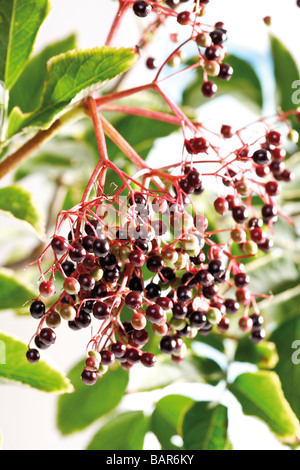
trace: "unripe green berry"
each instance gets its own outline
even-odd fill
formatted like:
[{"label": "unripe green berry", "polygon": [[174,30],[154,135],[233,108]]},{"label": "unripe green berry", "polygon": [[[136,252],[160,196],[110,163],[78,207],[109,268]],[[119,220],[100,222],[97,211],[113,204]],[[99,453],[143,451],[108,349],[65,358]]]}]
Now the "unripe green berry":
[{"label": "unripe green berry", "polygon": [[256,243],[251,240],[248,241],[242,245],[243,251],[245,254],[246,255],[256,256],[258,252],[258,247]]},{"label": "unripe green berry", "polygon": [[171,267],[173,268],[178,260],[179,256],[178,257],[178,253],[175,249],[169,248],[162,253],[162,257],[167,267]]},{"label": "unripe green berry", "polygon": [[74,320],[76,316],[76,312],[75,308],[69,305],[62,305],[60,308],[60,315],[62,319],[68,321],[72,321]]},{"label": "unripe green berry", "polygon": [[101,361],[101,354],[97,351],[91,350],[88,352],[88,356],[94,358],[100,363]]},{"label": "unripe green berry", "polygon": [[186,326],[186,322],[185,319],[177,319],[173,317],[172,316],[169,322],[169,326],[173,329],[179,331],[183,330]]},{"label": "unripe green berry", "polygon": [[119,257],[121,261],[125,263],[129,263],[129,256],[131,252],[131,249],[127,246],[121,246],[119,250]]},{"label": "unripe green berry", "polygon": [[108,366],[107,366],[100,364],[100,366],[98,372],[100,375],[104,375],[108,370]]},{"label": "unripe green berry", "polygon": [[211,307],[206,313],[207,320],[211,323],[213,324],[217,324],[220,322],[222,318],[222,314],[219,309]]},{"label": "unripe green berry", "polygon": [[291,130],[288,134],[287,136],[288,140],[295,144],[298,143],[299,139],[299,133],[295,130]]},{"label": "unripe green berry", "polygon": [[200,33],[196,38],[196,42],[198,46],[206,48],[212,45],[212,40],[209,34],[207,33]]},{"label": "unripe green berry", "polygon": [[175,268],[177,268],[179,270],[185,269],[185,268],[187,265],[189,258],[187,254],[185,253],[178,253],[178,259],[175,264]]},{"label": "unripe green berry", "polygon": [[92,275],[95,280],[96,281],[100,281],[102,279],[103,275],[103,269],[99,268],[96,269],[96,270],[92,272]]},{"label": "unripe green berry", "polygon": [[207,74],[214,77],[218,76],[220,72],[220,65],[215,61],[206,61],[204,64],[204,69]]}]

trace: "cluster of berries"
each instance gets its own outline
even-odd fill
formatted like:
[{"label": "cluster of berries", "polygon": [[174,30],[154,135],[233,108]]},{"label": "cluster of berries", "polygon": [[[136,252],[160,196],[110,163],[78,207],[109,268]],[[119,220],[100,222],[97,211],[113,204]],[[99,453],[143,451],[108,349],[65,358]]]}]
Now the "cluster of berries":
[{"label": "cluster of berries", "polygon": [[[212,26],[204,25],[201,21],[201,17],[205,14],[207,5],[210,1],[201,1],[197,0],[190,2],[189,9],[181,10],[177,13],[176,8],[188,0],[166,0],[165,2],[138,0],[133,3],[133,11],[139,17],[146,17],[153,11],[157,12],[160,23],[164,24],[165,19],[169,17],[173,18],[175,17],[178,24],[184,26],[190,26],[190,36],[184,43],[177,47],[167,59],[163,63],[160,68],[167,64],[172,67],[178,66],[187,58],[182,47],[190,41],[194,41],[197,46],[199,55],[197,65],[203,69],[203,83],[201,88],[203,95],[208,98],[212,98],[217,92],[217,84],[212,81],[209,77],[217,77],[222,80],[230,80],[233,73],[233,68],[228,64],[224,62],[227,52],[224,44],[227,40],[227,31],[223,22],[218,22]],[[152,70],[160,67],[155,57],[148,57],[146,61],[147,67]],[[171,34],[171,42],[178,42],[178,34]],[[167,4],[167,9],[163,4]]]},{"label": "cluster of berries", "polygon": [[[278,217],[278,206],[273,198],[279,194],[278,181],[290,181],[294,176],[283,167],[284,152],[279,131],[269,131],[258,149],[252,152],[250,148],[236,151],[236,163],[247,166],[245,172],[236,172],[227,165],[222,175],[224,186],[229,192],[226,197],[218,197],[214,202],[214,210],[224,218],[230,213],[230,238],[226,246],[213,241],[214,232],[209,230],[209,222],[205,216],[195,211],[193,201],[205,191],[205,178],[192,162],[196,154],[207,154],[209,144],[204,137],[196,137],[185,141],[185,150],[192,160],[181,166],[180,174],[173,178],[164,194],[151,190],[133,191],[120,202],[119,196],[104,196],[88,202],[77,210],[78,218],[72,218],[74,211],[63,213],[58,227],[62,227],[62,221],[73,220],[67,237],[55,234],[49,246],[54,252],[55,262],[51,269],[51,278],[47,282],[44,273],[39,287],[40,296],[31,303],[30,310],[32,317],[40,321],[34,339],[35,347],[30,347],[27,354],[29,362],[36,362],[41,358],[38,350],[47,348],[57,340],[55,330],[64,319],[71,329],[76,331],[90,326],[93,318],[100,323],[88,346],[86,365],[82,375],[84,383],[93,384],[116,359],[127,370],[138,362],[149,368],[156,364],[156,357],[150,352],[143,351],[149,340],[149,324],[153,333],[161,338],[159,344],[161,352],[170,355],[174,362],[183,361],[185,349],[184,337],[191,338],[210,334],[215,326],[219,332],[226,333],[230,325],[230,316],[242,310],[239,325],[240,331],[250,333],[251,340],[256,344],[264,339],[263,319],[258,310],[255,298],[249,287],[250,279],[244,268],[243,258],[255,256],[259,250],[269,252],[272,248],[272,240],[263,228],[274,225]],[[63,275],[63,287],[58,299],[47,310],[43,298],[49,299],[55,294],[54,273]],[[249,194],[253,195],[255,190],[264,202],[260,215],[250,214],[251,206]],[[235,243],[240,248],[241,256],[233,255]],[[132,311],[130,319],[123,320],[124,311]],[[254,314],[248,314],[251,304],[254,308]],[[242,199],[247,196],[247,205]],[[267,177],[268,182],[260,182]]]},{"label": "cluster of berries", "polygon": [[[175,116],[194,134],[188,138],[184,128],[183,153],[181,163],[158,169],[144,168],[136,177],[117,173],[125,183],[112,194],[104,194],[102,186],[97,198],[87,202],[86,197],[74,208],[59,214],[54,235],[51,242],[37,261],[41,274],[38,298],[32,300],[29,313],[40,322],[27,350],[27,360],[35,364],[40,358],[40,350],[46,349],[56,342],[56,329],[65,320],[71,330],[77,331],[91,327],[92,335],[86,347],[86,361],[82,376],[83,383],[93,385],[116,360],[126,371],[139,363],[146,367],[153,367],[157,361],[155,355],[145,349],[153,337],[159,337],[159,349],[177,363],[184,359],[186,347],[184,339],[209,335],[212,331],[225,334],[229,331],[231,315],[240,315],[237,322],[241,332],[248,333],[251,341],[256,344],[265,338],[264,322],[256,298],[264,295],[252,292],[250,276],[246,272],[244,260],[271,250],[273,245],[271,235],[273,225],[282,214],[277,198],[280,193],[280,183],[293,181],[293,175],[286,167],[282,132],[276,126],[260,120],[263,130],[254,138],[244,138],[244,129],[235,132],[230,125],[222,125],[215,144],[212,138],[217,134],[208,130],[201,124],[193,123],[174,105]],[[163,2],[138,0],[130,3],[138,16],[145,17],[153,10],[164,15],[176,16],[178,24],[192,25],[191,39],[199,45],[200,64],[204,69],[204,81],[202,90],[205,96],[213,96],[216,91],[214,83],[206,79],[209,74],[228,80],[232,74],[231,67],[221,62],[225,56],[223,44],[227,38],[223,23],[218,23],[209,31],[203,31],[197,19],[209,1],[196,1],[191,12],[175,12],[177,1],[169,0]],[[205,215],[200,213],[198,201],[207,188],[206,181],[212,177],[222,182],[222,190],[212,204],[223,228],[217,230],[211,228]],[[42,258],[49,248],[54,256],[54,264],[44,273],[41,268]],[[62,278],[62,291],[56,296],[55,277]],[[276,124],[287,124],[287,113],[279,116]],[[218,165],[217,170],[205,172],[205,165]],[[288,128],[288,137],[295,140],[295,132]],[[221,242],[218,237],[221,233],[227,239]],[[230,150],[224,148],[226,143],[231,143]],[[151,57],[147,65],[154,68]],[[132,190],[132,183],[140,190]],[[261,203],[257,210],[257,198]],[[88,187],[96,181],[90,180]]]}]

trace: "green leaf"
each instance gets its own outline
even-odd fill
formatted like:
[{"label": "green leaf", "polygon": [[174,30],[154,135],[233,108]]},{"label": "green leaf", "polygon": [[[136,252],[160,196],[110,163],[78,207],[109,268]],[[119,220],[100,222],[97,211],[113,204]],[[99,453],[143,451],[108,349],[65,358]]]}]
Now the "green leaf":
[{"label": "green leaf", "polygon": [[161,445],[163,450],[169,450],[178,449],[178,447],[171,442],[171,438],[179,434],[180,432],[182,417],[186,410],[192,405],[193,401],[191,398],[180,395],[168,395],[157,402],[151,418],[150,430],[155,434]]},{"label": "green leaf", "polygon": [[76,48],[76,40],[75,35],[71,35],[66,38],[58,42],[51,44],[30,60],[17,81],[10,91],[9,106],[9,110],[16,106],[18,106],[25,113],[34,111],[39,105],[43,89],[44,83],[47,77],[47,62],[53,57]]},{"label": "green leaf", "polygon": [[111,369],[99,379],[95,385],[91,387],[84,385],[81,380],[81,374],[84,367],[84,360],[76,365],[69,373],[69,377],[76,391],[71,395],[59,397],[58,405],[57,424],[60,431],[65,435],[84,429],[98,419],[112,410],[117,406],[124,394],[128,383],[129,373],[120,367],[116,369]]},{"label": "green leaf", "polygon": [[226,407],[220,404],[216,405],[208,402],[196,402],[187,412],[184,417],[182,427],[182,433],[185,450],[228,450],[231,446],[228,437],[228,411]]},{"label": "green leaf", "polygon": [[218,364],[211,359],[204,357],[198,357],[192,354],[187,354],[183,364],[175,364],[167,357],[161,355],[157,356],[157,365],[148,371],[144,379],[135,389],[135,391],[149,391],[164,387],[176,383],[190,382],[193,381],[203,383],[207,383],[211,385],[216,385],[223,377],[223,372]]},{"label": "green leaf", "polygon": [[66,175],[66,181],[71,183],[75,179],[77,184],[80,178],[88,181],[89,177],[93,170],[95,162],[95,156],[93,151],[85,141],[54,139],[44,145],[42,150],[29,158],[19,166],[14,175],[15,181],[18,181],[37,172],[47,175],[47,179],[51,179],[55,180],[59,179],[64,180],[63,175]]},{"label": "green leaf", "polygon": [[295,84],[298,91],[299,87],[299,82],[300,76],[299,69],[294,58],[293,58],[291,54],[280,40],[272,35],[270,35],[270,39],[274,66],[274,71],[276,83],[277,102],[283,111],[287,111],[292,109],[296,109],[299,105],[299,100],[298,98],[297,103],[293,101],[293,94],[297,91],[293,87],[293,83],[299,81]]},{"label": "green leaf", "polygon": [[[299,278],[299,272],[297,267],[293,258],[293,254],[289,256],[287,252],[283,253],[281,250],[277,252],[263,256],[247,264],[246,269],[251,278],[251,283],[249,287],[253,292],[267,294],[271,292],[275,295],[280,293],[288,288],[298,284]],[[280,272],[281,276],[278,276],[278,272]]]},{"label": "green leaf", "polygon": [[25,284],[24,280],[18,278],[15,272],[2,268],[0,270],[0,283],[1,287],[0,292],[0,310],[13,309],[17,309],[22,307],[28,300],[36,297],[37,293],[33,291],[33,289]]},{"label": "green leaf", "polygon": [[51,123],[57,114],[61,113],[75,98],[80,99],[90,93],[93,86],[103,83],[114,78],[128,69],[133,65],[136,59],[136,53],[131,49],[122,48],[118,49],[104,46],[104,47],[91,49],[80,51],[70,51],[53,58],[48,61],[47,68],[47,78],[45,82],[40,104],[36,110],[31,113],[23,114],[19,108],[14,108],[10,115],[8,133],[9,137],[27,127],[47,128]]},{"label": "green leaf", "polygon": [[48,13],[49,7],[48,0],[0,0],[0,21],[1,27],[0,50],[0,78],[5,84],[6,89],[11,89],[14,84],[20,75],[32,51],[36,36],[40,27]]},{"label": "green leaf", "polygon": [[34,230],[38,236],[44,235],[44,224],[43,215],[37,207],[30,192],[28,192],[25,188],[15,185],[4,187],[5,188],[0,188],[0,212],[8,216],[13,217],[26,224],[26,226]]},{"label": "green leaf", "polygon": [[[282,384],[283,391],[293,410],[300,420],[300,336],[299,297],[294,299],[293,300],[294,308],[298,315],[282,324],[275,330],[271,336],[271,340],[276,344],[279,356],[279,361],[275,369],[279,376]],[[286,310],[286,305],[282,303],[282,309]]]},{"label": "green leaf", "polygon": [[145,435],[148,430],[148,423],[142,411],[131,411],[126,413],[118,414],[115,418],[111,419],[105,424],[101,428],[88,445],[87,450],[115,450],[113,451],[122,450],[142,450],[144,442]]},{"label": "green leaf", "polygon": [[260,370],[254,373],[246,373],[239,375],[233,383],[229,385],[229,389],[241,404],[244,414],[256,417],[260,419],[266,423],[279,440],[286,443],[294,443],[300,438],[300,428],[299,423],[284,395],[279,377],[275,372]]},{"label": "green leaf", "polygon": [[[216,77],[214,80],[218,87],[218,91],[216,97],[224,95],[230,95],[234,97],[245,104],[261,109],[263,104],[263,96],[261,83],[253,67],[246,61],[234,55],[228,55],[225,61],[233,67],[234,72],[230,81],[225,81],[221,80]],[[207,98],[203,97],[201,90],[201,86],[203,82],[203,78],[201,74],[197,74],[196,79],[184,90],[182,104],[195,108],[207,103]]]},{"label": "green leaf", "polygon": [[244,337],[239,340],[238,345],[235,356],[235,361],[242,362],[246,362],[251,363],[256,365],[260,368],[269,369],[273,369],[277,364],[279,359],[275,343],[268,341],[264,341],[256,345],[251,342],[248,337]]},{"label": "green leaf", "polygon": [[35,364],[30,364],[26,358],[26,353],[28,346],[20,340],[10,336],[3,332],[0,332],[0,344],[4,349],[4,360],[0,361],[0,377],[10,381],[14,381],[25,384],[42,391],[62,394],[72,392],[73,388],[69,380],[59,371],[42,360]]}]

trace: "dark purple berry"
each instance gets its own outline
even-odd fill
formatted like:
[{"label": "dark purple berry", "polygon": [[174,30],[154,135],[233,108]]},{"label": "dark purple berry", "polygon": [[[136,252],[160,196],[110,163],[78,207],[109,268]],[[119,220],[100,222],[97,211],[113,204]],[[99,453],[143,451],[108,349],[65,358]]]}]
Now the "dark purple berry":
[{"label": "dark purple berry", "polygon": [[40,358],[40,355],[38,350],[36,349],[28,349],[28,351],[26,353],[26,357],[28,361],[29,362],[33,364],[38,362]]},{"label": "dark purple berry", "polygon": [[36,300],[37,301],[33,301],[30,307],[30,312],[31,316],[35,319],[40,319],[44,316],[45,312],[45,305],[42,301]]}]

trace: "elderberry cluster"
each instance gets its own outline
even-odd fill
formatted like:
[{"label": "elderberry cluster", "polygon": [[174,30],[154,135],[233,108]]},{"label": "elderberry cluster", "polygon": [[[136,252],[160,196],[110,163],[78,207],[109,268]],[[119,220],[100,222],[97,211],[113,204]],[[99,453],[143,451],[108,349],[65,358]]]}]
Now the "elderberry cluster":
[{"label": "elderberry cluster", "polygon": [[[119,203],[119,210],[115,209],[117,200],[114,196],[99,198],[78,209],[78,216],[72,223],[67,237],[55,234],[49,246],[55,257],[50,281],[43,276],[39,287],[40,296],[31,303],[30,310],[32,317],[40,321],[34,339],[35,347],[30,347],[27,353],[28,360],[34,363],[40,359],[39,350],[46,349],[56,342],[56,330],[62,321],[66,321],[70,329],[77,331],[90,327],[93,321],[100,322],[87,348],[88,352],[82,378],[84,383],[91,385],[117,360],[126,371],[138,363],[148,367],[155,366],[156,358],[151,352],[144,351],[149,340],[149,327],[155,335],[161,337],[159,344],[161,352],[169,355],[175,363],[184,360],[185,346],[184,339],[210,334],[216,328],[219,333],[226,333],[230,326],[230,317],[240,311],[239,327],[242,332],[250,333],[251,342],[258,343],[265,338],[264,321],[257,308],[254,295],[249,288],[250,277],[245,271],[242,258],[256,255],[258,251],[269,252],[272,248],[272,241],[265,231],[278,219],[278,207],[274,199],[280,192],[278,181],[290,181],[294,176],[285,169],[283,161],[285,155],[279,131],[269,131],[263,139],[258,149],[245,148],[236,150],[236,163],[248,169],[244,172],[240,169],[239,173],[228,166],[223,170],[222,181],[229,192],[226,197],[218,197],[214,202],[214,209],[220,216],[229,217],[229,239],[227,245],[214,243],[207,218],[195,211],[192,198],[200,197],[205,190],[205,178],[191,161],[196,155],[208,153],[210,143],[203,137],[196,137],[185,141],[185,149],[191,160],[182,165],[179,175],[172,179],[163,197],[152,190],[134,191]],[[250,214],[251,204],[245,204],[243,198],[257,192],[264,203],[261,209],[261,216]],[[46,309],[45,301],[55,295],[54,273],[63,275],[63,289],[56,301]],[[113,207],[115,225],[108,221],[108,207]],[[242,256],[232,255],[235,243],[239,248]],[[251,303],[255,308],[255,314],[248,315]],[[129,319],[122,316],[126,310],[131,312]],[[67,212],[62,219],[70,221]]]},{"label": "elderberry cluster", "polygon": [[[198,48],[198,67],[202,67],[203,71],[203,83],[201,89],[203,96],[207,98],[211,98],[217,93],[217,84],[208,77],[217,77],[222,80],[230,80],[233,73],[233,68],[228,64],[224,62],[227,52],[224,44],[227,40],[227,31],[223,22],[219,21],[213,26],[202,25],[201,18],[205,13],[209,0],[197,2],[196,0],[187,6],[190,9],[181,10],[177,13],[176,8],[188,0],[167,0],[164,2],[168,8],[162,8],[162,2],[138,0],[132,4],[135,15],[143,18],[149,16],[151,12],[156,12],[161,19],[162,14],[166,20],[167,17],[176,18],[177,23],[182,26],[191,26],[191,35],[190,40],[195,42]],[[182,46],[178,46],[165,62],[162,67],[166,64],[172,67],[176,67],[185,61],[186,57]],[[146,66],[151,70],[159,68],[159,63],[157,59],[153,57],[148,57],[146,61]],[[178,42],[178,34],[171,34],[171,42]]]},{"label": "elderberry cluster", "polygon": [[[30,313],[39,323],[27,352],[28,362],[37,363],[40,358],[40,351],[48,348],[56,342],[56,331],[63,321],[74,333],[90,327],[91,337],[86,348],[86,362],[81,377],[85,384],[93,386],[115,361],[128,371],[137,363],[149,368],[156,364],[156,356],[146,349],[152,337],[159,337],[159,350],[177,364],[185,358],[185,338],[192,339],[215,332],[226,335],[231,325],[231,316],[238,316],[238,325],[240,332],[249,334],[250,339],[255,345],[265,338],[264,319],[255,300],[261,294],[251,291],[251,277],[247,274],[243,260],[270,251],[274,245],[270,233],[281,212],[277,197],[280,193],[280,184],[292,181],[294,176],[285,166],[285,152],[282,133],[265,122],[260,121],[264,131],[254,138],[243,137],[245,129],[236,131],[226,124],[221,125],[217,143],[212,143],[212,134],[200,123],[192,122],[174,107],[176,118],[185,125],[181,163],[159,169],[144,168],[137,180],[111,167],[123,181],[124,185],[107,196],[101,188],[96,199],[88,201],[84,198],[75,208],[59,213],[54,236],[38,261],[41,274],[38,297],[30,304]],[[222,22],[206,31],[197,18],[203,14],[208,1],[193,2],[192,10],[176,12],[176,6],[184,1],[168,0],[161,2],[138,0],[131,3],[135,15],[144,18],[153,11],[159,15],[174,16],[179,24],[192,26],[191,40],[196,42],[199,52],[199,64],[204,70],[203,94],[210,98],[216,93],[216,85],[207,78],[212,75],[228,81],[234,71],[223,62],[226,52],[223,45],[228,36]],[[207,177],[221,181],[222,189],[210,205],[221,220],[221,228],[214,231],[205,215],[200,213],[197,202],[207,190]],[[54,263],[45,273],[41,268],[42,258],[47,250],[52,250]],[[156,68],[155,59],[150,57],[147,61],[148,68]],[[56,292],[56,277],[62,281],[61,291]],[[279,116],[277,124],[288,123],[284,116]],[[212,162],[218,166],[217,170],[205,169]],[[221,242],[214,237],[221,233],[225,240]],[[136,183],[139,190],[132,190],[131,183]],[[223,150],[228,142],[232,144],[229,150]],[[181,46],[176,49],[176,55],[181,53]],[[288,137],[295,137],[291,129]],[[257,198],[261,206],[257,210]]]}]

